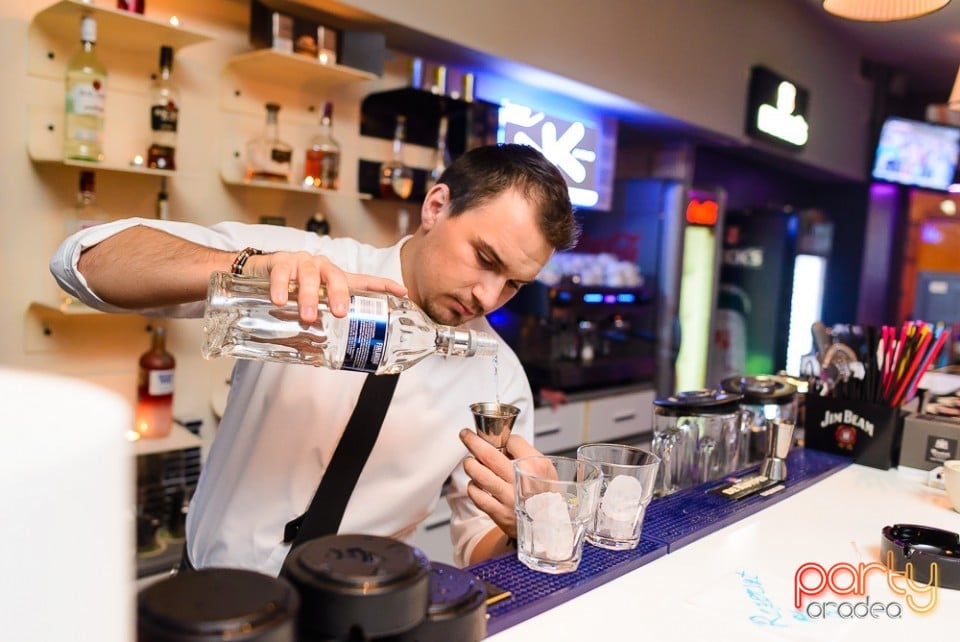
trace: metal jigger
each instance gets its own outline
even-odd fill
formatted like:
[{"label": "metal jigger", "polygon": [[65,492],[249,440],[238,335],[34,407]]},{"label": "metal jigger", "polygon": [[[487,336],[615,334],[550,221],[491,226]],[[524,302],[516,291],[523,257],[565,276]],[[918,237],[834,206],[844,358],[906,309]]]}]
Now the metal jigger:
[{"label": "metal jigger", "polygon": [[480,437],[501,451],[505,448],[511,433],[512,428],[520,409],[513,405],[493,402],[480,402],[472,404],[470,408],[473,414],[477,433]]},{"label": "metal jigger", "polygon": [[791,422],[770,420],[767,427],[769,442],[766,456],[761,465],[760,474],[775,481],[784,481],[787,476],[787,469],[785,460],[791,447],[795,425]]}]

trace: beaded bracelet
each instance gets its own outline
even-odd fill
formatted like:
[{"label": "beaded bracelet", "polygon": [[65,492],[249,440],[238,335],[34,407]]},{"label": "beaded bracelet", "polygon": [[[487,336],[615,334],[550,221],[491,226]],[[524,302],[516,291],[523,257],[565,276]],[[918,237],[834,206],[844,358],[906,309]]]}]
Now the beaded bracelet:
[{"label": "beaded bracelet", "polygon": [[254,255],[261,255],[265,253],[261,250],[251,247],[247,247],[237,255],[232,264],[231,269],[231,274],[236,275],[242,275],[244,266],[250,257]]}]

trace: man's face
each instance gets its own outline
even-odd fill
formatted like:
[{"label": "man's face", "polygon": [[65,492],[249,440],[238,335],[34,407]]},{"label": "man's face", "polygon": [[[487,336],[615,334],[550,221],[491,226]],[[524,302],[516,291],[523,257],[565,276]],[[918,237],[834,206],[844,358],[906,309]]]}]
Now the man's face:
[{"label": "man's face", "polygon": [[422,216],[417,260],[412,265],[411,297],[436,321],[448,325],[457,325],[497,309],[509,300],[521,286],[533,280],[552,254],[552,249],[539,229],[537,209],[515,190],[508,190],[482,205],[452,218],[448,216],[448,192],[445,185],[440,185],[428,194]]}]

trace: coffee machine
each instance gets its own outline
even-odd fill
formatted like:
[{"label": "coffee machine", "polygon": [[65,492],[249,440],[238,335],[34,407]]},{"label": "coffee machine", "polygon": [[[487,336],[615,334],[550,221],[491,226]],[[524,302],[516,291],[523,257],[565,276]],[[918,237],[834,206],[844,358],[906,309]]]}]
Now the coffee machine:
[{"label": "coffee machine", "polygon": [[635,383],[652,380],[655,366],[655,296],[645,287],[584,285],[565,279],[555,285],[549,286],[539,281],[524,287],[505,307],[490,315],[489,320],[501,336],[516,352],[524,367],[533,389],[552,388],[573,391]]}]

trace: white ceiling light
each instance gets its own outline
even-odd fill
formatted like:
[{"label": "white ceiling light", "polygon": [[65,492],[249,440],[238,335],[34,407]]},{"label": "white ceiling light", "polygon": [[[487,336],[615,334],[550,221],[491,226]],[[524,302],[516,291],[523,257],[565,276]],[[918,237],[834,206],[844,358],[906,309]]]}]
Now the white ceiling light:
[{"label": "white ceiling light", "polygon": [[884,22],[901,20],[918,17],[939,10],[948,4],[951,0],[823,0],[822,5],[827,12],[846,19],[871,22]]}]

